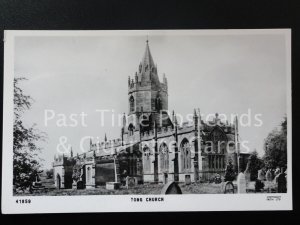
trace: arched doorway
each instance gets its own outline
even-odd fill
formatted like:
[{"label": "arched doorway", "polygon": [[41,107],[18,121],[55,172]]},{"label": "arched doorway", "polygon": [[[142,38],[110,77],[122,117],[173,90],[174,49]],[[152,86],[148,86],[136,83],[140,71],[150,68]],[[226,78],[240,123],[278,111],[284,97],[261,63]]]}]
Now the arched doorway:
[{"label": "arched doorway", "polygon": [[56,187],[59,189],[61,189],[61,178],[59,174],[57,174],[56,179]]}]

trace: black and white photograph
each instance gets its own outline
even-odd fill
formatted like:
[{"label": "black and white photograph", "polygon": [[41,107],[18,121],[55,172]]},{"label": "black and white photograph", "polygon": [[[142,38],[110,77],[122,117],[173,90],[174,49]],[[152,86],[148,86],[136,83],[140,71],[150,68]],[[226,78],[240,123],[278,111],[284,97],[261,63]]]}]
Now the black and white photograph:
[{"label": "black and white photograph", "polygon": [[[5,131],[3,138],[2,203],[3,209],[8,213],[20,212],[21,208],[14,202],[32,203],[21,213],[44,212],[185,211],[226,210],[224,203],[230,198],[232,210],[283,210],[292,209],[291,126],[291,40],[289,29],[257,30],[179,30],[91,31],[5,31],[4,84],[4,104],[3,127]],[[80,202],[91,204],[80,207]],[[103,204],[96,206],[98,200]],[[43,204],[42,199],[50,204]]]}]

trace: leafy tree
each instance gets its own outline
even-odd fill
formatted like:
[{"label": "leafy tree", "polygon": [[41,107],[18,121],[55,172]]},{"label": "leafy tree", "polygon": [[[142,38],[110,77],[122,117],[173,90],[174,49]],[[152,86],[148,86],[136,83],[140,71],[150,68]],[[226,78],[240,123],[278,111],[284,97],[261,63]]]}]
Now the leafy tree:
[{"label": "leafy tree", "polygon": [[46,175],[48,179],[53,178],[53,171],[54,173],[53,168],[50,169],[46,171]]},{"label": "leafy tree", "polygon": [[260,158],[259,157],[257,151],[255,151],[257,150],[253,151],[251,155],[249,156],[248,160],[247,169],[246,169],[250,174],[250,180],[253,181],[257,179],[258,171],[258,170],[262,168],[264,164],[262,159]]},{"label": "leafy tree", "polygon": [[265,151],[264,160],[267,167],[271,168],[282,167],[286,167],[287,165],[287,119],[285,116],[284,119],[281,123],[281,124],[280,128],[276,128],[270,132],[265,141]]},{"label": "leafy tree", "polygon": [[37,156],[41,149],[37,144],[38,141],[45,140],[45,133],[41,132],[37,129],[35,123],[32,127],[27,127],[22,120],[22,116],[25,111],[30,109],[33,99],[28,95],[24,94],[23,90],[19,86],[19,82],[27,79],[23,78],[14,78],[14,113],[13,136],[13,183],[16,189],[20,189],[24,191],[27,188],[31,185],[40,169],[40,163],[41,159]]}]

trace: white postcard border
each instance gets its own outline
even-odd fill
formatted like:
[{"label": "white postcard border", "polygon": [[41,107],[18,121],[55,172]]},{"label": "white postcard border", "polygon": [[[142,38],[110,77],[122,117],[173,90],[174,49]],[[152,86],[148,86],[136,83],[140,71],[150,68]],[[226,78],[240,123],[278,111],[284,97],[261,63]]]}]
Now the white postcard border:
[{"label": "white postcard border", "polygon": [[[291,29],[254,29],[252,30],[153,30],[87,31],[5,31],[4,36],[4,79],[3,120],[2,176],[2,213],[8,214],[39,213],[105,212],[131,212],[166,211],[230,211],[253,210],[292,210],[292,145],[291,96]],[[272,34],[276,35],[281,34],[285,36],[286,42],[286,51],[287,103],[288,141],[288,190],[286,194],[237,194],[233,195],[219,194],[195,194],[173,195],[100,195],[78,196],[13,196],[12,184],[13,170],[13,96],[14,60],[14,41],[16,36],[84,36],[131,35],[165,35],[233,35]],[[159,202],[146,202],[146,197],[163,197],[165,201]],[[15,204],[18,199],[31,199],[31,204]],[[268,201],[267,196],[280,196],[281,201]],[[143,198],[143,202],[134,202],[130,199],[134,197],[139,198]]]}]

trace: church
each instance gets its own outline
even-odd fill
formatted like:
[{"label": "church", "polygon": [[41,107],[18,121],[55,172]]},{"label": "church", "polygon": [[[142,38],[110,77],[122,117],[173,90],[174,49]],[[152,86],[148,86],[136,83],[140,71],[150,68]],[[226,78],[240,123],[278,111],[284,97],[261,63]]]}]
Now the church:
[{"label": "church", "polygon": [[65,155],[55,156],[53,164],[55,187],[60,188],[94,188],[110,182],[125,183],[126,178],[130,177],[134,179],[136,184],[151,183],[166,183],[170,181],[183,182],[187,183],[212,180],[217,173],[223,177],[227,163],[231,162],[237,171],[246,164],[247,155],[240,152],[238,140],[238,123],[237,118],[233,124],[221,121],[217,113],[212,121],[202,121],[199,109],[194,109],[192,121],[178,124],[175,112],[169,114],[168,101],[168,81],[165,73],[161,82],[159,78],[157,68],[151,54],[148,40],[147,39],[145,52],[136,72],[133,76],[128,78],[128,114],[123,116],[123,123],[120,133],[120,138],[109,140],[105,137],[105,141],[94,143],[90,140],[90,150],[82,154],[74,156],[72,150],[69,156]]}]

